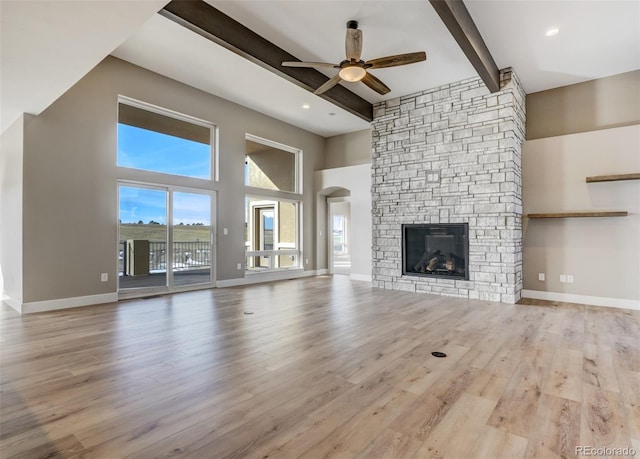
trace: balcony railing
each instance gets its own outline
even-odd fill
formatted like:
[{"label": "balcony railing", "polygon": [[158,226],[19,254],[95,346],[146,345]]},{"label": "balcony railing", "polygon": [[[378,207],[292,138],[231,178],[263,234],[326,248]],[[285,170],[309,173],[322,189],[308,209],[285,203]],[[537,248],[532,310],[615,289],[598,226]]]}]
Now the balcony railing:
[{"label": "balcony railing", "polygon": [[[173,242],[173,265],[172,267],[174,271],[183,271],[201,269],[210,267],[211,263],[211,244],[207,242]],[[149,273],[167,272],[167,243],[164,241],[149,241]],[[119,271],[120,275],[127,275],[126,269],[128,252],[127,247],[127,241],[121,240],[119,246]]]}]

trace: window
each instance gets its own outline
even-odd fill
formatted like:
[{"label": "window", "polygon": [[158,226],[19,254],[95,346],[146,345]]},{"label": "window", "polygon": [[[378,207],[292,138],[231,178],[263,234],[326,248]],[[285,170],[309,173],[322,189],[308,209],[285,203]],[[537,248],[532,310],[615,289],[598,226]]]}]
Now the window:
[{"label": "window", "polygon": [[122,99],[119,104],[118,119],[118,137],[117,166],[208,180],[213,178],[212,144],[215,130],[213,125],[183,115],[179,115],[156,107],[151,107],[132,101]]},{"label": "window", "polygon": [[118,292],[124,298],[154,293],[211,287],[215,278],[215,249],[214,240],[215,218],[215,194],[211,181],[217,178],[216,127],[211,123],[121,96],[118,101],[117,148],[119,217],[118,266]]},{"label": "window", "polygon": [[298,170],[300,151],[272,142],[250,136],[247,136],[246,145],[245,170],[245,185],[251,187],[296,193],[300,193],[300,187]]},{"label": "window", "polygon": [[295,201],[288,201],[279,199],[271,200],[266,200],[262,197],[247,197],[245,201],[246,209],[245,225],[246,229],[245,235],[246,253],[246,269],[251,272],[259,272],[268,270],[300,267],[300,252],[298,242],[299,203]]},{"label": "window", "polygon": [[[252,273],[295,268],[301,268],[300,224],[301,220],[301,175],[302,151],[253,136],[247,135],[246,140],[245,173],[245,185],[254,189],[245,198],[245,228],[246,270]],[[288,192],[291,198],[282,198],[283,192]]]}]

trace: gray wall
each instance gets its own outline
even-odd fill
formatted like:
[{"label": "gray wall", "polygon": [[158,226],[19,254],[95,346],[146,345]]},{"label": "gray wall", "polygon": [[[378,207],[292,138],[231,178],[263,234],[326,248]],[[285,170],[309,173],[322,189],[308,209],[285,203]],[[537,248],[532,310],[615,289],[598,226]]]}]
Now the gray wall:
[{"label": "gray wall", "polygon": [[23,115],[8,128],[2,135],[0,141],[0,291],[20,304],[22,297],[23,259],[22,248],[22,230],[23,226],[22,217],[23,183],[23,136],[25,119],[32,118],[28,115]]},{"label": "gray wall", "polygon": [[[220,165],[220,182],[212,184],[195,178],[186,182],[193,187],[207,187],[218,192],[218,228],[229,228],[228,236],[217,231],[217,276],[219,280],[243,277],[244,273],[236,269],[236,263],[244,263],[244,180],[245,134],[249,133],[303,150],[304,188],[303,257],[311,259],[306,269],[315,268],[315,220],[313,192],[313,171],[322,168],[325,139],[321,137],[109,56],[45,111],[26,125],[24,153],[24,302],[28,302],[102,294],[116,291],[117,179],[141,177],[116,166],[117,96],[123,95],[215,123],[219,127]],[[157,173],[142,173],[145,179],[157,182]],[[100,272],[109,272],[109,282],[100,282]],[[167,175],[166,182],[171,185],[178,182]]]},{"label": "gray wall", "polygon": [[[640,125],[526,141],[523,147],[523,198],[525,214],[566,211],[627,210],[630,216],[615,218],[528,219],[524,233],[524,288],[530,290],[640,301],[640,181],[586,183],[587,176],[640,172]],[[575,283],[560,283],[560,274],[573,275]],[[538,281],[538,273],[545,273],[545,281]]]},{"label": "gray wall", "polygon": [[[630,216],[623,218],[561,219],[553,220],[525,220],[523,248],[524,289],[535,291],[639,301],[640,289],[637,280],[640,276],[640,223],[637,218],[640,213],[640,181],[585,184],[585,176],[636,172],[640,171],[640,70],[618,75],[527,95],[527,140],[523,145],[523,199],[524,213],[588,210],[629,210]],[[560,274],[573,275],[574,283],[559,283]],[[538,281],[538,273],[545,273],[545,281]],[[625,268],[611,268],[621,262]]]},{"label": "gray wall", "polygon": [[333,168],[358,165],[371,163],[371,130],[367,129],[361,131],[335,136],[328,138],[326,144],[325,163],[324,167],[328,169]]},{"label": "gray wall", "polygon": [[547,137],[612,128],[640,123],[640,70],[629,72],[604,78],[526,95],[527,126],[526,139],[530,140]]}]

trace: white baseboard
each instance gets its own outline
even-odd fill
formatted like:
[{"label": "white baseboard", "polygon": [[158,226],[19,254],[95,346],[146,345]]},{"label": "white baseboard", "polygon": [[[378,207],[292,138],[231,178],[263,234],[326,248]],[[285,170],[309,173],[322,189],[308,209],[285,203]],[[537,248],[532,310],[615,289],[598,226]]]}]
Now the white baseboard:
[{"label": "white baseboard", "polygon": [[116,292],[111,293],[59,299],[33,302],[22,303],[5,300],[5,302],[22,314],[35,313],[72,308],[86,306],[108,303],[114,303],[118,301],[118,296]]},{"label": "white baseboard", "polygon": [[224,280],[218,280],[216,283],[216,287],[221,288],[245,285],[282,280],[285,280],[304,277],[308,277],[317,275],[316,270],[304,270],[298,269],[288,271],[286,270],[261,273],[247,273],[245,277],[241,278]]},{"label": "white baseboard", "polygon": [[350,276],[349,276],[351,280],[359,281],[370,282],[372,281],[372,279],[371,275],[357,274],[350,274]]},{"label": "white baseboard", "polygon": [[249,284],[251,282],[246,282],[246,278],[235,278],[237,279],[217,280],[214,285],[218,288],[232,287]]},{"label": "white baseboard", "polygon": [[329,273],[329,269],[326,268],[322,269],[316,270],[316,275],[320,276],[324,275],[328,275]]},{"label": "white baseboard", "polygon": [[529,290],[522,290],[521,294],[523,298],[527,298],[574,303],[585,304],[597,306],[620,308],[636,310],[640,310],[640,301],[628,299],[623,299],[570,294],[553,292]]},{"label": "white baseboard", "polygon": [[11,307],[19,313],[22,313],[22,302],[3,293],[2,297],[2,301]]}]

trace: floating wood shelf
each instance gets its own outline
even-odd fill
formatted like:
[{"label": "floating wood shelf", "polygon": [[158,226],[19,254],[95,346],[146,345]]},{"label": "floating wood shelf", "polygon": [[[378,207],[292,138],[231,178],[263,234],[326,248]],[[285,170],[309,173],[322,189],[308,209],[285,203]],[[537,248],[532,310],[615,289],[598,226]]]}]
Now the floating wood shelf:
[{"label": "floating wood shelf", "polygon": [[599,176],[586,177],[586,183],[601,182],[615,181],[632,180],[640,180],[640,173],[632,173],[628,174],[605,175]]},{"label": "floating wood shelf", "polygon": [[586,217],[623,217],[628,215],[628,211],[590,211],[588,212],[571,212],[549,213],[535,213],[527,214],[527,218],[563,218]]}]

